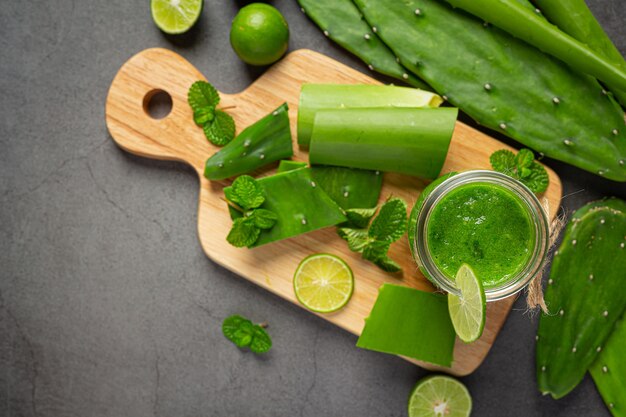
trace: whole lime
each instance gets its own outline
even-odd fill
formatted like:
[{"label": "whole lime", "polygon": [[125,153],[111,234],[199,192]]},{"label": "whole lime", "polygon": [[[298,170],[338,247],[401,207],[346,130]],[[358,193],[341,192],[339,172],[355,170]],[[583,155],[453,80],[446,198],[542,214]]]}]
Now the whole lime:
[{"label": "whole lime", "polygon": [[243,61],[252,65],[267,65],[279,60],[288,48],[289,34],[288,24],[280,12],[272,6],[262,3],[252,3],[242,8],[235,17],[232,23],[230,35],[230,41],[234,50]]}]

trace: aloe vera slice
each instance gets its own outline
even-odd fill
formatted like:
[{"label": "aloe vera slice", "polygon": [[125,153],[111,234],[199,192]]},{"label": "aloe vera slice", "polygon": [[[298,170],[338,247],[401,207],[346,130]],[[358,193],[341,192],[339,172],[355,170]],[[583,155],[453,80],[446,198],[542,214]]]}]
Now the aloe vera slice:
[{"label": "aloe vera slice", "polygon": [[[325,191],[314,182],[310,169],[304,168],[290,171],[259,179],[256,181],[263,187],[265,194],[265,201],[261,207],[275,213],[279,217],[271,229],[261,231],[260,236],[253,246],[254,247],[295,236],[322,228],[336,225],[347,220],[340,207],[329,197]],[[234,210],[229,210],[233,220],[242,214]]]},{"label": "aloe vera slice", "polygon": [[[382,186],[383,176],[380,172],[340,167],[322,166],[314,166],[310,168],[311,170],[313,179],[317,185],[321,186],[326,192],[339,206],[345,210],[353,208],[370,208],[376,206],[379,198]],[[279,162],[278,173],[304,168],[307,164],[303,162],[287,160],[283,160]]]},{"label": "aloe vera slice", "polygon": [[277,172],[277,173],[281,173],[297,169],[304,168],[308,165],[307,164],[306,162],[295,161],[289,160],[281,160],[278,167]]},{"label": "aloe vera slice", "polygon": [[601,348],[601,352],[589,370],[592,377],[605,403],[614,417],[626,417],[626,361],[623,359],[626,352],[626,320],[623,316],[622,319],[618,321],[605,346]]},{"label": "aloe vera slice", "polygon": [[455,339],[455,332],[449,316],[446,296],[422,291],[407,287],[390,284],[383,284],[375,304],[366,321],[365,327],[357,342],[358,347],[376,351],[406,356],[417,360],[448,367],[452,364]]},{"label": "aloe vera slice", "polygon": [[435,108],[440,106],[444,101],[441,97],[433,93],[413,88],[377,85],[321,84],[303,84],[301,92],[298,111],[298,125],[297,130],[299,146],[309,146],[316,114],[319,110],[325,110],[349,108],[417,108],[426,107]]},{"label": "aloe vera slice", "polygon": [[400,173],[425,178],[433,179],[438,176],[444,164],[454,129],[458,112],[457,108],[420,109],[398,108],[322,110],[317,113],[313,130],[309,155],[311,165],[330,165]]},{"label": "aloe vera slice", "polygon": [[209,158],[206,162],[204,174],[208,180],[220,180],[247,173],[281,159],[289,158],[293,155],[293,151],[288,113],[288,106],[285,102],[275,110],[245,129],[233,140]]}]

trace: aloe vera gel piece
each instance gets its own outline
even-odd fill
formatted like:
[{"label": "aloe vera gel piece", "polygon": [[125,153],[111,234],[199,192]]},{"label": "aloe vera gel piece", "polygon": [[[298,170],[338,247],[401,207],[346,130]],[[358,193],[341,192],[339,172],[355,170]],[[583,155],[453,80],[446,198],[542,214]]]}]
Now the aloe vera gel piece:
[{"label": "aloe vera gel piece", "polygon": [[369,108],[359,109],[325,110],[317,112],[312,133],[309,156],[311,164],[330,165],[400,173],[430,179],[437,178],[445,161],[457,118],[458,110],[454,108],[423,109],[401,108]]},{"label": "aloe vera gel piece", "polygon": [[[271,229],[261,231],[260,236],[253,246],[254,247],[295,236],[322,228],[336,225],[347,220],[341,209],[327,194],[324,190],[315,183],[311,175],[311,169],[302,168],[259,179],[257,183],[263,187],[265,198],[262,208],[272,211],[278,216],[276,223]],[[233,219],[240,217],[241,213],[231,209],[230,214]]]},{"label": "aloe vera gel piece", "polygon": [[352,108],[413,108],[428,107],[435,108],[440,106],[444,101],[441,97],[433,93],[413,88],[380,85],[318,84],[306,84],[302,86],[298,112],[298,145],[303,146],[309,146],[316,114],[320,110]]},{"label": "aloe vera gel piece", "polygon": [[455,338],[455,332],[449,316],[446,296],[422,291],[407,287],[389,284],[382,284],[375,304],[367,319],[362,333],[357,342],[358,347],[376,351],[400,355],[437,365],[449,367],[452,363]]}]

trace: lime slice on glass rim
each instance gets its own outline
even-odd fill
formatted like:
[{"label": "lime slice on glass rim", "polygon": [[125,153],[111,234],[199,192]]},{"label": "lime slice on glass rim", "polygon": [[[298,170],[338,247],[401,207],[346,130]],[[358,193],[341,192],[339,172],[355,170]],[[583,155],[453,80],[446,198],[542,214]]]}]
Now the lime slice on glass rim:
[{"label": "lime slice on glass rim", "polygon": [[455,279],[457,289],[460,291],[460,297],[451,293],[448,294],[448,308],[451,320],[456,333],[461,340],[466,343],[470,343],[475,341],[482,335],[485,323],[486,311],[486,298],[482,283],[476,276],[473,271],[467,264],[463,264],[457,272]]},{"label": "lime slice on glass rim", "polygon": [[181,34],[187,32],[196,22],[200,16],[203,5],[203,0],[151,0],[151,7],[152,17],[156,25],[164,32],[168,34]]},{"label": "lime slice on glass rim", "polygon": [[409,417],[469,417],[472,409],[472,400],[469,392],[465,386],[457,380],[448,376],[437,375],[427,377],[418,382],[409,397],[408,410]]},{"label": "lime slice on glass rim", "polygon": [[294,291],[299,302],[307,308],[315,312],[328,313],[341,309],[351,298],[354,288],[354,280],[352,271],[345,261],[334,255],[321,253],[308,256],[298,266],[294,275]]}]

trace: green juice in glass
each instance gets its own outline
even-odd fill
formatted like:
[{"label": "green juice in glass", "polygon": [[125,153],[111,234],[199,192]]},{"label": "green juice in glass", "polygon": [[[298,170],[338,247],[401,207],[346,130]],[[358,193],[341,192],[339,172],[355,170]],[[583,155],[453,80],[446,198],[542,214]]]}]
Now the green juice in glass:
[{"label": "green juice in glass", "polygon": [[432,210],[426,228],[429,252],[437,268],[452,280],[463,263],[470,265],[485,287],[498,286],[521,272],[527,264],[532,254],[535,243],[534,228],[528,209],[517,195],[503,186],[485,182],[464,184],[447,192]]}]

